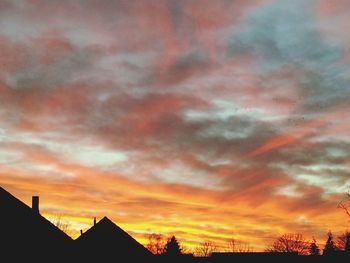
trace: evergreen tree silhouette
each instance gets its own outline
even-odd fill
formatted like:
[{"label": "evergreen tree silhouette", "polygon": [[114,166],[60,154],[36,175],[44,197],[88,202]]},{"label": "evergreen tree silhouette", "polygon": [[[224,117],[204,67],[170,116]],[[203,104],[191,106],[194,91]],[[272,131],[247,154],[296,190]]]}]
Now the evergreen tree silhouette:
[{"label": "evergreen tree silhouette", "polygon": [[310,245],[309,250],[309,254],[315,256],[320,255],[320,250],[316,242],[315,238],[313,238],[313,240]]},{"label": "evergreen tree silhouette", "polygon": [[168,240],[168,241],[166,245],[165,244],[164,255],[171,256],[176,256],[181,255],[181,249],[179,244],[175,237],[176,236],[172,236],[172,238]]},{"label": "evergreen tree silhouette", "polygon": [[333,240],[333,235],[330,230],[330,232],[328,232],[328,238],[325,245],[323,252],[323,255],[330,255],[334,254],[335,250],[336,252],[336,247]]}]

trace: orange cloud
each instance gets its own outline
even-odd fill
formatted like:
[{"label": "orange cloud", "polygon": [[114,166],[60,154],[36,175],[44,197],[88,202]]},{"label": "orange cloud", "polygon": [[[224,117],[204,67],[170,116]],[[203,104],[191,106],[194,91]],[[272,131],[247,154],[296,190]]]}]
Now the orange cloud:
[{"label": "orange cloud", "polygon": [[267,153],[273,150],[293,144],[298,142],[303,139],[316,133],[320,129],[328,125],[334,120],[336,120],[345,116],[345,113],[342,109],[341,111],[329,112],[327,113],[321,118],[304,123],[301,127],[293,128],[288,131],[288,133],[283,134],[271,139],[264,144],[260,147],[248,154],[249,157],[252,157]]},{"label": "orange cloud", "polygon": [[[334,140],[328,145],[312,141],[326,136],[348,137],[348,106],[340,105],[339,99],[346,100],[347,70],[343,61],[332,61],[334,47],[321,37],[335,36],[343,42],[346,51],[348,36],[330,26],[325,32],[307,18],[301,29],[293,26],[300,20],[279,18],[270,21],[271,14],[281,15],[282,8],[277,1],[210,0],[196,1],[94,1],[55,3],[51,1],[34,0],[22,5],[5,0],[1,2],[0,15],[6,17],[0,31],[0,115],[0,184],[29,204],[31,194],[41,195],[41,212],[52,219],[60,215],[69,224],[72,237],[90,227],[93,217],[108,216],[142,242],[146,242],[145,233],[158,232],[168,236],[174,234],[185,244],[192,248],[206,239],[216,242],[221,250],[225,250],[228,240],[233,237],[250,243],[255,250],[262,250],[277,236],[285,232],[304,232],[308,239],[314,236],[321,241],[328,229],[339,232],[347,227],[346,217],[335,208],[339,195],[330,186],[321,187],[297,180],[304,166],[321,169],[319,163],[336,164],[343,174],[332,174],[342,183],[346,183],[349,162],[342,157],[328,156],[329,148],[339,149],[338,155],[348,152],[347,144]],[[77,161],[74,149],[85,146],[102,151],[123,154],[126,160],[100,165],[93,164],[99,151],[89,160]],[[279,26],[274,21],[286,23],[301,36],[306,32],[306,40],[319,45],[306,62],[302,67],[303,56],[310,53],[310,45],[303,40],[292,45],[285,39],[284,26],[267,31],[265,25]],[[333,18],[346,7],[346,2],[320,1],[320,23]],[[308,108],[315,101],[327,104],[319,111]],[[277,151],[290,146],[299,151]],[[303,119],[307,120],[290,123],[287,118]],[[323,73],[334,68],[331,78]],[[195,113],[193,119],[185,117],[188,112]],[[315,171],[315,175],[322,177],[324,171]],[[276,39],[282,31],[283,41]],[[335,24],[343,25],[343,18]]]}]

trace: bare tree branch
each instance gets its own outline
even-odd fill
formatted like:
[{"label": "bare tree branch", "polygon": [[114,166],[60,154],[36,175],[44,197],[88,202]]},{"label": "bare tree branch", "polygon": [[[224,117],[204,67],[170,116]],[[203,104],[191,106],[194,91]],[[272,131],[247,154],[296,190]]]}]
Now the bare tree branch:
[{"label": "bare tree branch", "polygon": [[303,235],[299,233],[294,233],[296,234],[285,234],[276,239],[269,249],[266,250],[269,252],[279,252],[292,253],[296,253],[299,255],[303,255],[307,254],[308,250],[309,247],[308,242],[305,241]]},{"label": "bare tree branch", "polygon": [[197,256],[208,257],[217,249],[217,247],[213,242],[209,241],[204,241],[195,249],[195,253]]},{"label": "bare tree branch", "polygon": [[147,249],[154,254],[161,254],[165,251],[164,250],[166,242],[165,238],[160,234],[153,233],[148,235],[147,234],[148,239],[148,243],[146,246]]},{"label": "bare tree branch", "polygon": [[237,240],[233,238],[231,238],[228,242],[227,246],[228,252],[238,252],[242,253],[251,252],[252,250],[251,246],[247,243]]},{"label": "bare tree branch", "polygon": [[338,203],[337,207],[344,210],[346,214],[350,217],[350,213],[349,206],[345,204],[345,201],[348,201],[350,198],[350,191],[347,193],[346,194],[345,198]]},{"label": "bare tree branch", "polygon": [[63,220],[61,215],[56,215],[51,218],[48,218],[53,224],[63,232],[67,234],[69,234],[70,230],[70,226],[68,222],[65,220]]}]

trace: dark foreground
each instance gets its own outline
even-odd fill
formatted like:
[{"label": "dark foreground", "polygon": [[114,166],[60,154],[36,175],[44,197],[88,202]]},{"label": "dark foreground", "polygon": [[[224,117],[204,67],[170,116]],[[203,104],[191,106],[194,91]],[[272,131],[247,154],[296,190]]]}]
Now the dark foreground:
[{"label": "dark foreground", "polygon": [[74,240],[72,239],[39,213],[39,197],[33,196],[31,208],[12,195],[4,189],[0,187],[0,263],[12,263],[33,262],[37,263],[56,262],[92,262],[96,263],[119,262],[153,262],[157,263],[166,262],[203,263],[220,262],[224,263],[235,262],[302,262],[350,262],[350,256],[344,253],[339,251],[327,256],[301,256],[291,253],[213,253],[211,257],[202,258],[191,255],[165,256],[157,256],[152,254],[126,232],[106,217],[97,222],[95,219],[91,228],[80,235],[80,237]]}]

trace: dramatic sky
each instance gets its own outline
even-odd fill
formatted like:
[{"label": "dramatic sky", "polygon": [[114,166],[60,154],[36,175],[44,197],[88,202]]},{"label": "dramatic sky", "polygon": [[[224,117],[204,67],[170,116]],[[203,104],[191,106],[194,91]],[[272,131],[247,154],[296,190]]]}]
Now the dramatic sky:
[{"label": "dramatic sky", "polygon": [[232,237],[248,243],[256,250],[262,250],[280,234],[301,231],[309,240],[314,236],[323,244],[328,230],[339,233],[349,227],[349,219],[337,205],[350,187],[350,7],[348,0],[144,0],[55,1],[47,0],[0,0],[0,185],[30,205],[31,195],[41,195],[41,213],[50,218],[60,217],[69,224],[72,237],[90,227],[94,216],[99,219],[106,215],[140,241],[145,242],[145,234],[155,232],[168,236],[174,234],[188,247],[204,240],[214,241],[222,250]]}]

